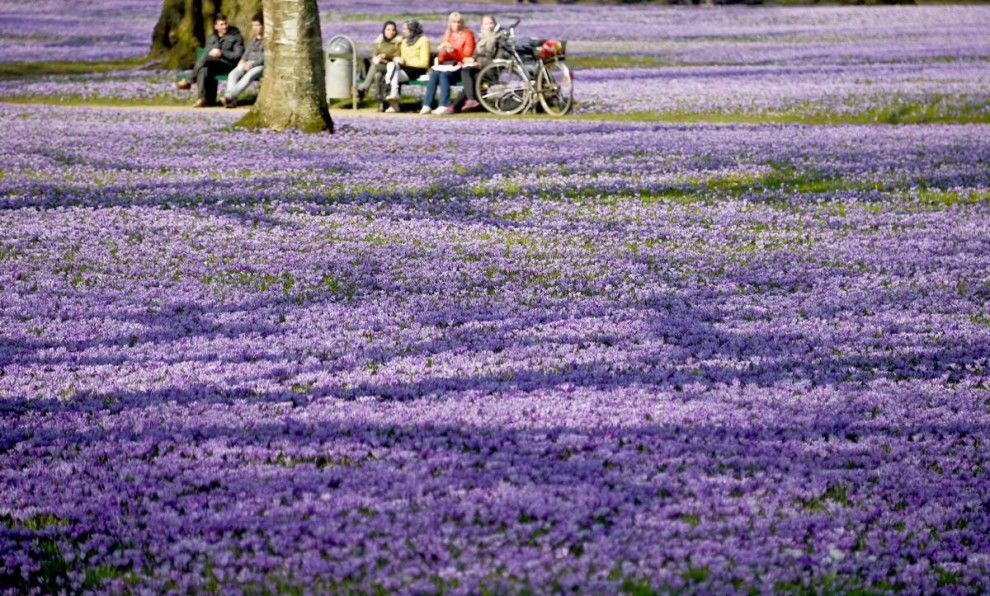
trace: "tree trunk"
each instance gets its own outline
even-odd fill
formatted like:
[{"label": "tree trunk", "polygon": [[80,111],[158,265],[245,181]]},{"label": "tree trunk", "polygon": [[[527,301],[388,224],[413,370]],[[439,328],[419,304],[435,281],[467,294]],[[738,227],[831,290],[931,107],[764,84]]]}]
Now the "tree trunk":
[{"label": "tree trunk", "polygon": [[264,0],[265,40],[265,68],[258,100],[238,125],[250,128],[268,128],[279,130],[294,128],[308,132],[333,131],[333,125],[328,109],[325,85],[325,70],[319,13],[316,0]]},{"label": "tree trunk", "polygon": [[215,14],[222,12],[228,16],[230,24],[238,28],[246,38],[250,35],[251,20],[255,14],[261,10],[261,0],[163,0],[162,10],[152,36],[151,58],[161,60],[164,67],[172,69],[191,68],[195,61],[196,49],[202,47],[206,39],[212,32],[212,25]]}]

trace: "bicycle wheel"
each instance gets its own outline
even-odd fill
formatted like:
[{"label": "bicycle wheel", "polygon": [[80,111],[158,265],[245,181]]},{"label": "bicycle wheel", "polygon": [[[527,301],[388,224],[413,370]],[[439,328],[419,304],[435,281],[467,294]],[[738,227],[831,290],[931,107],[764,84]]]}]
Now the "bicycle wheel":
[{"label": "bicycle wheel", "polygon": [[481,70],[477,76],[476,89],[478,99],[484,108],[490,112],[501,115],[512,115],[521,113],[529,107],[533,99],[529,79],[521,69],[510,60],[495,60]]},{"label": "bicycle wheel", "polygon": [[573,103],[573,80],[567,65],[557,59],[545,64],[544,68],[540,69],[537,81],[537,93],[540,102],[546,113],[555,116],[562,116],[569,112]]}]

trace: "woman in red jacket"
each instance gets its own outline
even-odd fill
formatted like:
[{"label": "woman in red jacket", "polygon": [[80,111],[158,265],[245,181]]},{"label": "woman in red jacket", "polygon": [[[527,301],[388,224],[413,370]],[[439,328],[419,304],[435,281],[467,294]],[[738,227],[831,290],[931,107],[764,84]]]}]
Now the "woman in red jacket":
[{"label": "woman in red jacket", "polygon": [[[436,63],[431,70],[429,83],[425,91],[421,113],[448,114],[453,112],[453,107],[450,100],[451,81],[460,78],[460,71],[465,59],[473,56],[475,49],[475,41],[473,33],[464,26],[464,20],[460,12],[451,12],[448,18],[448,26],[440,41],[439,50]],[[440,96],[439,105],[436,109],[432,109],[438,83],[440,88]]]}]

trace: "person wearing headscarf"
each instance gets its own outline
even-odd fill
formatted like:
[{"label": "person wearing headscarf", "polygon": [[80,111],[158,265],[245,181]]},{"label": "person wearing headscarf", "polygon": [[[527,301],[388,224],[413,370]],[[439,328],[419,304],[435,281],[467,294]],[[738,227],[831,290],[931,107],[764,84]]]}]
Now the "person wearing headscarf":
[{"label": "person wearing headscarf", "polygon": [[403,83],[419,77],[427,72],[430,64],[430,45],[429,40],[423,33],[421,24],[416,20],[410,20],[403,24],[403,37],[399,45],[399,55],[395,57],[388,63],[385,78],[385,82],[389,89],[389,94],[386,100],[389,105],[387,112],[398,112],[399,86]]},{"label": "person wearing headscarf", "polygon": [[359,96],[363,98],[366,92],[370,91],[373,97],[377,99],[384,97],[383,84],[388,64],[399,55],[399,45],[403,38],[398,35],[398,28],[394,21],[389,20],[384,23],[382,32],[375,41],[373,45],[368,73],[365,79],[358,87]]},{"label": "person wearing headscarf", "polygon": [[[431,71],[428,85],[423,98],[421,113],[446,114],[453,113],[454,109],[450,98],[452,81],[460,79],[460,71],[467,61],[471,60],[475,51],[475,39],[473,33],[465,27],[464,17],[457,11],[450,13],[447,23],[447,28],[440,41],[437,63]],[[439,104],[434,110],[433,103],[438,85],[440,92]]]}]

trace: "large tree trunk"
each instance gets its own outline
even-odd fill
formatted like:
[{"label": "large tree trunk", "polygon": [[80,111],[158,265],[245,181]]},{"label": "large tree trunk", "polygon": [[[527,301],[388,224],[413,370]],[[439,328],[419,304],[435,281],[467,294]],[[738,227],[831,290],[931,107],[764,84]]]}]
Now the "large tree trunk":
[{"label": "large tree trunk", "polygon": [[265,42],[265,68],[258,99],[250,111],[238,124],[250,128],[270,128],[278,130],[293,128],[308,132],[333,131],[333,125],[328,109],[325,85],[325,71],[319,13],[316,0],[264,0]]},{"label": "large tree trunk", "polygon": [[222,12],[228,16],[230,24],[238,28],[245,37],[249,37],[251,19],[261,8],[262,0],[163,0],[162,11],[154,29],[152,37],[151,58],[160,60],[167,69],[191,68],[195,61],[195,51],[205,43],[205,39],[211,34],[214,15]]}]

